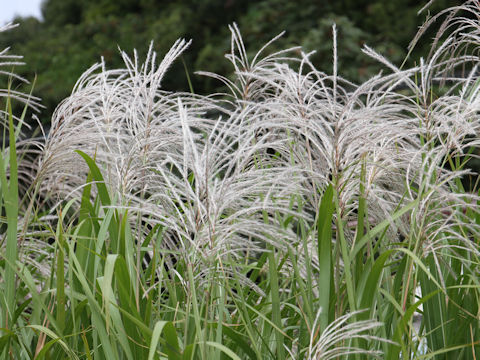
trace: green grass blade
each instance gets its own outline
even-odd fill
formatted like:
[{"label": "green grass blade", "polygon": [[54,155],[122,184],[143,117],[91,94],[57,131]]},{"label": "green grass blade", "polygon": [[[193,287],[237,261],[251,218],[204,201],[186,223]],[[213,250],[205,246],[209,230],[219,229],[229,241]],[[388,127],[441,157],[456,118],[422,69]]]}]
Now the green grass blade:
[{"label": "green grass blade", "polygon": [[60,211],[59,218],[57,229],[56,237],[57,245],[57,259],[56,263],[57,267],[56,276],[56,297],[57,303],[56,312],[56,318],[59,329],[62,333],[65,327],[65,316],[66,318],[65,310],[66,302],[65,291],[64,254],[65,248],[62,223],[63,217]]},{"label": "green grass blade", "polygon": [[350,254],[350,258],[356,257],[366,243],[370,241],[370,239],[374,237],[381,232],[388,228],[392,222],[399,218],[403,215],[417,206],[419,202],[419,199],[415,199],[415,200],[406,205],[402,208],[391,215],[389,219],[385,219],[373,228],[367,232],[367,234],[362,237],[355,245],[352,249]]},{"label": "green grass blade", "polygon": [[16,142],[10,98],[7,98],[9,133],[9,164],[10,172],[9,180],[7,180],[5,158],[0,150],[0,178],[5,209],[7,217],[7,238],[6,251],[5,276],[4,280],[5,284],[6,309],[4,314],[5,320],[3,327],[8,328],[14,325],[7,322],[12,319],[15,309],[16,275],[15,267],[18,255],[17,233],[18,217],[18,170],[16,150]]},{"label": "green grass blade", "polygon": [[331,278],[333,273],[332,254],[332,224],[334,208],[335,208],[333,197],[334,192],[332,185],[329,185],[323,195],[317,217],[317,240],[318,248],[319,270],[319,283],[320,289],[318,297],[319,297],[319,306],[321,307],[320,322],[320,326],[321,332],[326,329],[331,319],[329,319],[330,297],[331,291],[330,287],[331,283]]},{"label": "green grass blade", "polygon": [[234,352],[225,346],[221,344],[214,342],[208,341],[204,344],[219,349],[233,360],[241,360],[241,358],[237,356]]},{"label": "green grass blade", "polygon": [[394,253],[394,250],[388,250],[377,258],[373,266],[368,273],[368,277],[363,288],[358,291],[359,298],[360,300],[358,305],[360,310],[366,309],[370,309],[370,314],[369,312],[365,312],[359,315],[359,318],[363,318],[363,320],[370,318],[375,307],[374,300],[379,283],[385,263],[390,256]]},{"label": "green grass blade", "polygon": [[[280,296],[278,278],[278,270],[275,258],[275,253],[273,247],[270,247],[270,250],[268,254],[269,274],[270,286],[270,294],[272,302],[272,321],[278,329],[283,329],[281,314],[280,303],[281,305]],[[275,345],[277,359],[285,359],[285,349],[283,348],[284,342],[284,337],[282,333],[276,330],[275,335],[276,347]]]}]

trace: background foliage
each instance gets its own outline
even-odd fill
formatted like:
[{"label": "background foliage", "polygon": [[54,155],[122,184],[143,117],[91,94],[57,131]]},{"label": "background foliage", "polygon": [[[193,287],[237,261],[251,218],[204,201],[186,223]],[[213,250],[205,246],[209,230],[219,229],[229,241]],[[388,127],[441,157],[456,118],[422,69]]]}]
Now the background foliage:
[{"label": "background foliage", "polygon": [[[18,68],[16,72],[28,79],[37,78],[34,94],[40,95],[46,108],[41,115],[42,122],[47,124],[56,105],[70,93],[78,77],[89,67],[103,57],[110,68],[122,66],[122,60],[118,53],[118,47],[130,53],[136,48],[140,54],[145,54],[150,41],[154,40],[154,49],[163,55],[179,37],[183,37],[194,41],[183,58],[189,72],[201,70],[223,73],[231,71],[222,56],[229,50],[229,33],[227,25],[236,21],[242,31],[247,49],[257,49],[285,29],[286,34],[271,50],[300,45],[307,51],[318,51],[312,59],[316,67],[328,73],[332,71],[331,40],[331,26],[334,21],[339,28],[339,72],[350,80],[357,82],[364,81],[379,70],[378,64],[361,53],[361,45],[367,44],[400,65],[407,53],[407,47],[424,18],[424,14],[416,15],[425,2],[414,0],[377,1],[365,0],[300,0],[296,1],[284,0],[99,0],[45,0],[42,5],[42,21],[35,18],[18,18],[14,20],[22,25],[16,30],[0,34],[0,49],[12,45],[12,51],[23,55],[28,67]],[[168,90],[188,90],[188,84],[183,63],[178,61],[168,74],[163,87]],[[192,76],[194,91],[201,94],[211,93],[219,89],[219,82],[204,77]],[[431,12],[461,3],[453,0],[437,0],[431,8]],[[424,53],[431,36],[424,36],[411,59]]]}]

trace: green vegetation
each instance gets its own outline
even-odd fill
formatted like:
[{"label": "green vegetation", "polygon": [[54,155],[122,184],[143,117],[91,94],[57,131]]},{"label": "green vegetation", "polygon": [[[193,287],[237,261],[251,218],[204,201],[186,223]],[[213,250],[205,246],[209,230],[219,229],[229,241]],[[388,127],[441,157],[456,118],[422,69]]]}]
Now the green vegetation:
[{"label": "green vegetation", "polygon": [[[160,61],[153,45],[143,55],[122,53],[123,65],[112,70],[103,62],[88,69],[77,81],[72,93],[58,105],[52,118],[48,135],[29,137],[26,116],[39,107],[37,98],[13,90],[23,79],[7,71],[8,85],[0,94],[4,107],[0,113],[4,132],[0,163],[0,359],[364,359],[476,359],[480,351],[479,284],[480,234],[480,194],[466,191],[463,184],[472,171],[466,167],[480,145],[480,78],[477,71],[480,4],[473,0],[433,17],[424,30],[436,21],[444,24],[430,55],[413,67],[400,67],[372,49],[364,48],[365,56],[384,72],[355,85],[341,76],[342,33],[332,26],[331,72],[318,71],[314,59],[297,47],[284,49],[278,38],[256,52],[247,51],[238,27],[232,24],[229,59],[231,67],[223,76],[207,71],[200,73],[229,91],[224,94],[202,94],[164,91],[164,80],[178,58],[186,59],[190,42],[178,39]],[[44,10],[78,19],[59,37],[65,37],[86,19],[103,18],[103,13],[120,14],[130,2],[85,2],[85,10],[75,1],[47,1]],[[7,66],[20,66],[19,59],[4,51],[0,55]],[[63,16],[44,17],[49,26],[65,24]],[[138,6],[153,9],[153,3],[141,1]]]},{"label": "green vegetation", "polygon": [[[272,51],[299,45],[303,46],[305,51],[317,51],[311,58],[317,69],[330,73],[332,69],[331,60],[331,26],[335,21],[339,30],[339,69],[349,80],[359,82],[367,80],[381,69],[377,62],[362,55],[361,48],[364,43],[376,49],[395,63],[400,64],[407,54],[407,47],[423,18],[416,14],[423,4],[416,0],[398,0],[394,1],[374,0],[329,0],[325,1],[311,0],[227,0],[116,0],[45,0],[42,7],[43,21],[33,18],[15,19],[21,25],[15,32],[5,32],[0,35],[0,48],[11,46],[14,53],[22,54],[29,66],[18,70],[20,75],[28,79],[39,78],[33,93],[43,99],[42,103],[46,108],[40,116],[44,124],[48,125],[53,111],[59,102],[69,95],[78,77],[89,67],[103,58],[110,68],[123,67],[123,61],[118,55],[118,47],[130,54],[136,48],[143,57],[147,54],[149,41],[154,41],[154,50],[161,54],[165,54],[177,38],[193,39],[191,47],[166,75],[163,88],[171,91],[186,90],[188,86],[182,60],[191,72],[201,70],[227,74],[231,70],[222,57],[230,48],[228,26],[235,21],[242,30],[247,49],[257,49],[285,29],[287,34],[273,45]],[[191,76],[195,93],[204,94],[225,90],[219,83],[203,77]],[[428,49],[432,33],[428,33],[415,50],[409,65]],[[429,10],[434,12],[463,2],[458,0],[436,0]]]}]

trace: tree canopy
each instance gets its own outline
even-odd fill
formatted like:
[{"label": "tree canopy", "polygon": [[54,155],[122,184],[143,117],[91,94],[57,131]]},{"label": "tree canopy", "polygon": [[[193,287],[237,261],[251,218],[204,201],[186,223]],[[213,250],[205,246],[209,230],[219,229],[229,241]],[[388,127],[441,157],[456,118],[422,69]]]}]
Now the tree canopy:
[{"label": "tree canopy", "polygon": [[[118,0],[45,0],[42,4],[42,20],[34,18],[17,18],[20,28],[0,34],[0,47],[11,46],[13,52],[23,55],[28,66],[14,70],[30,80],[37,76],[34,94],[41,97],[46,108],[41,115],[42,121],[47,122],[56,105],[71,92],[76,80],[88,68],[103,57],[108,67],[115,68],[123,65],[118,48],[130,53],[135,49],[143,56],[152,40],[157,53],[164,54],[178,38],[193,39],[192,45],[182,58],[184,64],[178,62],[169,72],[164,84],[165,90],[188,90],[186,71],[190,73],[199,70],[211,71],[228,74],[231,70],[221,56],[229,50],[230,40],[228,25],[235,22],[239,25],[248,50],[254,53],[266,42],[285,29],[286,34],[272,46],[271,51],[295,45],[302,45],[305,51],[317,51],[311,58],[315,65],[326,72],[332,72],[332,40],[331,25],[336,22],[338,31],[339,72],[350,80],[358,82],[367,79],[379,70],[379,65],[361,53],[361,48],[366,43],[400,66],[406,55],[408,43],[424,20],[426,14],[417,15],[418,10],[426,3],[413,0],[384,1],[380,0],[296,0]],[[195,93],[205,93],[218,90],[221,85],[213,80],[198,76],[191,76]],[[453,0],[436,0],[429,11],[435,11],[460,3]],[[411,55],[411,62],[426,50],[429,39],[427,35]]]}]

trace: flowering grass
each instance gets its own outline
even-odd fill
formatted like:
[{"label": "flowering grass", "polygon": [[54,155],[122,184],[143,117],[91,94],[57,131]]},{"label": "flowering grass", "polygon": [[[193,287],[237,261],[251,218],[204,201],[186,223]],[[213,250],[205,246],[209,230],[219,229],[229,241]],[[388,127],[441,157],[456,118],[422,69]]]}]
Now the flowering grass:
[{"label": "flowering grass", "polygon": [[[299,47],[268,54],[268,44],[252,56],[245,48],[238,28],[233,24],[229,59],[234,69],[234,78],[201,72],[224,83],[228,93],[207,95],[164,92],[160,84],[171,63],[190,45],[179,39],[160,62],[152,49],[144,62],[122,53],[125,69],[107,70],[102,62],[86,71],[53,115],[51,127],[43,142],[23,136],[22,127],[28,109],[36,110],[38,100],[12,91],[1,93],[7,105],[2,117],[9,139],[0,158],[2,237],[0,249],[0,358],[13,359],[369,359],[475,359],[480,352],[479,285],[480,216],[476,191],[466,191],[463,180],[474,172],[467,166],[479,147],[480,109],[476,47],[480,24],[471,15],[480,12],[477,1],[468,1],[459,9],[452,9],[444,22],[431,54],[412,69],[401,69],[367,46],[363,51],[386,66],[386,71],[357,86],[338,75],[336,31],[333,27],[333,74],[319,72]],[[27,109],[19,118],[12,114],[10,101],[23,101]],[[2,52],[6,65],[19,61]],[[465,76],[457,76],[459,69],[467,69]]]}]

